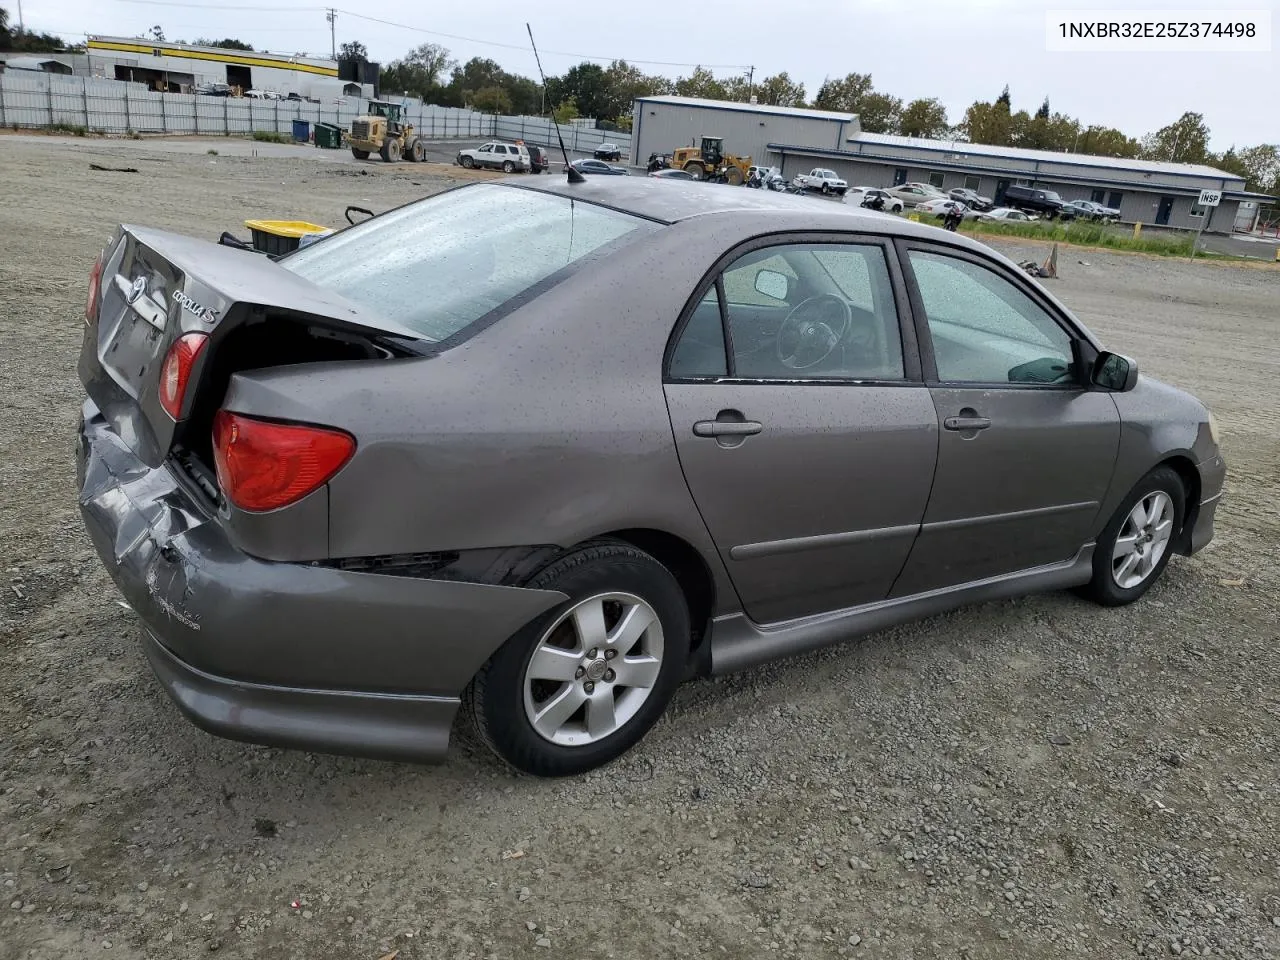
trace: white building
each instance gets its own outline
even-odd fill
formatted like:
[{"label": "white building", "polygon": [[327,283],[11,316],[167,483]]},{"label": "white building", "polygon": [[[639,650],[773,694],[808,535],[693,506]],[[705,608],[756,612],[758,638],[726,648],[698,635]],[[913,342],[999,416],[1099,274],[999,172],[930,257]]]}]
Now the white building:
[{"label": "white building", "polygon": [[372,86],[346,82],[339,78],[339,65],[335,60],[152,41],[138,38],[92,37],[87,40],[90,74],[95,77],[143,83],[157,92],[190,93],[202,86],[220,84],[246,91],[253,90],[320,100],[344,96],[372,95]]}]

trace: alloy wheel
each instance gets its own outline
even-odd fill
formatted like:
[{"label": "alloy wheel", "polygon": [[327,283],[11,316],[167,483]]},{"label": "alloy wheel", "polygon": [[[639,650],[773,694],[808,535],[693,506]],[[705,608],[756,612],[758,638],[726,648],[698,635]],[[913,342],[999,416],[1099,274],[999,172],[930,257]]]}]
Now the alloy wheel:
[{"label": "alloy wheel", "polygon": [[664,645],[661,622],[655,610],[641,598],[624,592],[590,596],[565,611],[544,633],[525,668],[523,688],[526,717],[539,736],[560,746],[581,746],[597,742],[622,728],[633,718],[650,695],[661,671]]},{"label": "alloy wheel", "polygon": [[1142,584],[1158,566],[1168,547],[1173,530],[1174,506],[1168,494],[1158,489],[1141,498],[1129,512],[1116,538],[1113,550],[1112,575],[1115,582],[1121,589],[1132,589]]}]

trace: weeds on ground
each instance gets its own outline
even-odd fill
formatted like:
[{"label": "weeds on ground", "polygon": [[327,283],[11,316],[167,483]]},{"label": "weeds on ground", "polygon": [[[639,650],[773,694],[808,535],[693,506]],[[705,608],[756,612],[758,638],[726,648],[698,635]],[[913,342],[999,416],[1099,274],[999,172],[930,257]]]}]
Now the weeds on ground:
[{"label": "weeds on ground", "polygon": [[1195,235],[1170,235],[1162,234],[1134,237],[1131,227],[1120,227],[1092,221],[1073,221],[999,222],[966,220],[960,227],[961,232],[980,235],[1019,237],[1128,251],[1142,252],[1160,255],[1190,257]]},{"label": "weeds on ground", "polygon": [[217,149],[210,149],[206,151],[207,155],[214,156],[219,156]]},{"label": "weeds on ground", "polygon": [[70,134],[79,137],[85,137],[88,132],[87,126],[64,123],[54,123],[48,128],[50,132]]},{"label": "weeds on ground", "polygon": [[252,139],[258,142],[281,143],[293,143],[292,138],[280,133],[272,131],[254,131],[252,134]]}]

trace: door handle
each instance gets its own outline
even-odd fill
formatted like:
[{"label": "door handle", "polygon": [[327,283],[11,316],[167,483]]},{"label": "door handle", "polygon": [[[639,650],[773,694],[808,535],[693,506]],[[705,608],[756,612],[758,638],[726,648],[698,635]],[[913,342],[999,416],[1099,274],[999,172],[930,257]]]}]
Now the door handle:
[{"label": "door handle", "polygon": [[943,422],[945,429],[953,431],[973,431],[986,429],[991,426],[991,420],[985,417],[975,416],[955,416],[945,418]]},{"label": "door handle", "polygon": [[762,423],[752,421],[731,421],[714,420],[695,422],[693,426],[694,435],[700,437],[743,437],[759,434],[762,430]]}]

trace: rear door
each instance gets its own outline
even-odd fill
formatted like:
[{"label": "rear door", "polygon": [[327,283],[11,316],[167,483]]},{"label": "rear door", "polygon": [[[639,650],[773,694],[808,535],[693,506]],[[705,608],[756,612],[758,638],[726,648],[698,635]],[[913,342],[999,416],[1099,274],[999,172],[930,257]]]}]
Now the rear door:
[{"label": "rear door", "polygon": [[1071,322],[1036,291],[1034,283],[978,253],[914,242],[901,243],[926,377],[940,426],[937,471],[921,532],[893,593],[898,597],[1072,559],[1093,533],[1100,507],[1110,483],[1119,444],[1120,418],[1110,394],[1086,389],[1076,377]]},{"label": "rear door", "polygon": [[705,280],[686,311],[667,357],[665,391],[678,453],[690,489],[750,617],[757,622],[775,622],[884,599],[917,534],[933,477],[938,429],[930,394],[920,379],[913,331],[898,320],[905,295],[891,247],[881,240],[815,236],[760,240],[733,253]]}]

